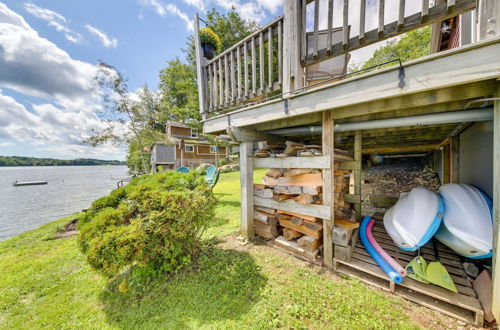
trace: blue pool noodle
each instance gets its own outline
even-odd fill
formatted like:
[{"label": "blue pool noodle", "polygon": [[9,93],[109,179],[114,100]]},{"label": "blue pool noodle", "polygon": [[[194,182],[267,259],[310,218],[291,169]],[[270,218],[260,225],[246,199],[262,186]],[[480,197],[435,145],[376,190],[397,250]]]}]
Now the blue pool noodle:
[{"label": "blue pool noodle", "polygon": [[403,277],[390,266],[380,255],[373,247],[368,240],[366,233],[367,227],[371,219],[371,218],[367,216],[363,218],[360,228],[360,239],[366,250],[369,254],[394,283],[402,283]]}]

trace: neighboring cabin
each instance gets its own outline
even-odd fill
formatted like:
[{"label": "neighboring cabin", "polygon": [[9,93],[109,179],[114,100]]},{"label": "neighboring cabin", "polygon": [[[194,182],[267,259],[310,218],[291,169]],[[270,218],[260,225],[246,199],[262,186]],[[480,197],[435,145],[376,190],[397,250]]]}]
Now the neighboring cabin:
[{"label": "neighboring cabin", "polygon": [[164,170],[174,170],[182,166],[195,166],[204,163],[216,164],[222,158],[226,158],[226,147],[222,146],[217,146],[205,138],[199,136],[196,130],[183,123],[173,121],[169,121],[166,125],[166,140],[171,142],[154,142],[151,148],[151,155],[152,173],[157,172],[159,165],[162,165]]}]

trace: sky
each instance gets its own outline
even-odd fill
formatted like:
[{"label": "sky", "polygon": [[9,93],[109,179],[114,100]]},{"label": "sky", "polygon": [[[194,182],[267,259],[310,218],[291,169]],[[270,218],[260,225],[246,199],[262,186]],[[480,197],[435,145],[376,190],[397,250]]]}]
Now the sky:
[{"label": "sky", "polygon": [[[105,145],[95,148],[83,143],[93,132],[102,130],[106,125],[97,114],[102,105],[99,93],[93,86],[97,63],[101,60],[114,66],[128,78],[130,90],[134,91],[145,84],[153,89],[157,88],[159,71],[164,67],[167,61],[176,57],[184,59],[182,49],[193,29],[192,18],[197,11],[203,17],[207,10],[214,7],[223,13],[233,7],[246,19],[254,20],[262,25],[282,14],[282,0],[74,0],[70,1],[52,0],[0,0],[0,155],[12,155],[69,159],[74,158],[124,159],[124,146]],[[376,0],[367,0],[367,29],[375,26]],[[352,54],[351,63],[360,63],[367,60],[377,45]],[[358,9],[355,0],[349,10],[350,19],[356,15]],[[353,24],[350,34],[357,33],[357,24]],[[326,26],[326,18],[322,13],[319,20]],[[326,6],[326,0],[321,0],[321,6]],[[335,0],[335,4],[340,5],[340,0]],[[407,7],[407,12],[414,10]],[[394,13],[387,12],[388,17]]]}]

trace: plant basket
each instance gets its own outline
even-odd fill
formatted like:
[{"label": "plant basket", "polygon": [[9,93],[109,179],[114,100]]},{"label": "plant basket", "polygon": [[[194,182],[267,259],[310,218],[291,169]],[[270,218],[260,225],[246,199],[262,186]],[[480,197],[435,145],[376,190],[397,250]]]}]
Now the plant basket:
[{"label": "plant basket", "polygon": [[203,43],[201,44],[203,51],[203,55],[209,60],[211,60],[215,55],[216,51],[216,47],[213,45],[209,43]]}]

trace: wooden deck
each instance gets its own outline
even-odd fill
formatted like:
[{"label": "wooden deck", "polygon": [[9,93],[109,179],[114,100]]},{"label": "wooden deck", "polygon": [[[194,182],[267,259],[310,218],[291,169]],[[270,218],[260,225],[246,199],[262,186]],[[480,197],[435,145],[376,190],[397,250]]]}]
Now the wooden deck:
[{"label": "wooden deck", "polygon": [[[351,262],[337,261],[338,265],[336,270],[388,291],[398,294],[409,300],[438,311],[476,326],[482,326],[484,313],[470,282],[468,279],[459,256],[447,247],[439,243],[438,248],[441,262],[449,272],[457,288],[458,294],[432,284],[426,284],[406,277],[401,285],[393,283],[369,255],[359,240],[352,254]],[[398,249],[385,231],[381,221],[377,221],[373,229],[374,237],[387,253],[404,266],[416,256],[416,252],[408,252]],[[435,261],[434,250],[430,242],[421,249],[421,254],[428,262]]]}]

